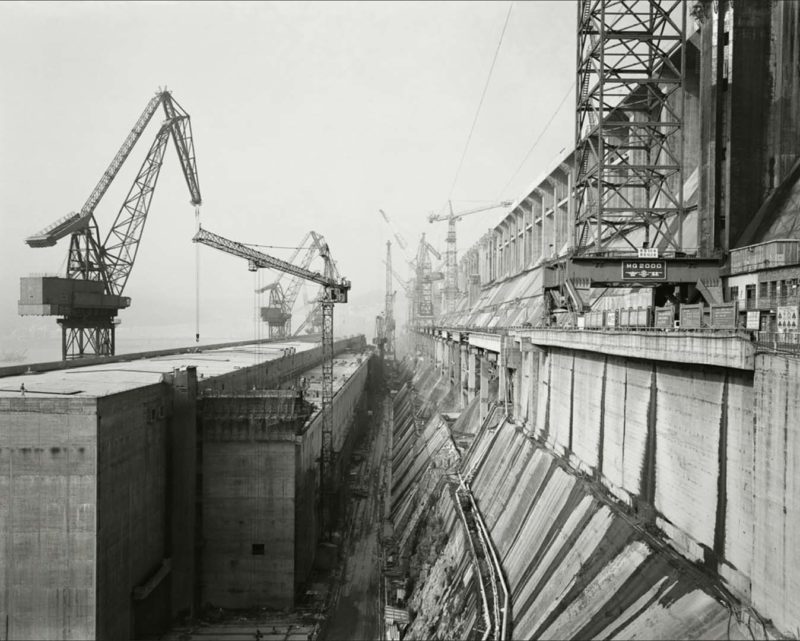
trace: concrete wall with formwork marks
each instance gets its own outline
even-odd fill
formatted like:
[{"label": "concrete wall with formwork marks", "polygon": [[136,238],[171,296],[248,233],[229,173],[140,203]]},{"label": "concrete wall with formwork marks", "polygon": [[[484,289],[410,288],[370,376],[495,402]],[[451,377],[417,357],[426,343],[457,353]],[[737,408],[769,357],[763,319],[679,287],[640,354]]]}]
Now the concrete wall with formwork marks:
[{"label": "concrete wall with formwork marks", "polygon": [[200,441],[202,445],[202,523],[201,601],[225,608],[290,607],[293,602],[294,573],[295,489],[294,485],[296,436],[307,417],[291,391],[278,398],[271,392],[254,392],[247,395],[207,397],[200,401]]},{"label": "concrete wall with formwork marks", "polygon": [[98,453],[97,532],[97,593],[98,637],[119,639],[160,629],[169,621],[169,583],[162,580],[145,599],[132,599],[132,589],[143,585],[160,570],[164,560],[170,558],[171,545],[167,496],[167,444],[171,413],[171,389],[165,384],[157,384],[98,399],[97,433]]},{"label": "concrete wall with formwork marks", "polygon": [[97,448],[95,430],[97,415],[96,398],[36,398],[0,398],[0,401],[0,581],[0,639],[42,639],[46,638],[81,639],[95,638],[97,632],[95,582],[97,568],[96,545]]},{"label": "concrete wall with formwork marks", "polygon": [[[498,346],[501,367],[499,389],[511,390],[513,399],[500,394],[489,399],[505,421],[499,428],[485,422],[462,467],[501,558],[512,595],[513,638],[639,637],[657,624],[666,636],[716,638],[735,633],[757,636],[794,636],[799,629],[800,523],[800,360],[796,355],[756,352],[751,343],[733,335],[709,338],[708,364],[689,348],[701,339],[676,333],[662,346],[651,340],[647,358],[624,357],[618,351],[624,336],[580,335],[571,350],[567,333],[543,334],[526,343],[525,336],[506,338],[520,347]],[[407,432],[397,444],[399,456],[409,456],[430,435]],[[418,405],[426,407],[431,389],[424,388]],[[731,344],[730,353],[718,358],[723,340]],[[403,476],[393,476],[396,493],[402,490]],[[505,360],[511,350],[519,349],[522,357]]]},{"label": "concrete wall with formwork marks", "polygon": [[[293,607],[297,586],[307,579],[313,564],[320,535],[320,506],[319,465],[322,425],[316,392],[321,373],[319,367],[301,371],[310,384],[304,393],[292,390],[232,392],[230,379],[224,393],[218,381],[200,400],[199,447],[201,454],[201,537],[200,584],[201,602],[224,608]],[[354,419],[366,387],[370,360],[366,352],[338,350],[334,362],[334,395],[331,414],[335,460],[347,460],[352,441]],[[363,338],[339,345],[363,348]],[[292,356],[279,360],[293,369]],[[241,378],[234,389],[244,386]]]},{"label": "concrete wall with formwork marks", "polygon": [[[304,427],[295,455],[296,528],[294,533],[295,547],[296,584],[306,580],[312,568],[318,543],[322,534],[320,527],[320,494],[319,479],[322,430],[322,416],[316,412]],[[354,420],[367,386],[371,359],[364,351],[354,351],[346,359],[334,360],[333,372],[335,381],[332,416],[335,475],[340,479],[351,451],[355,433]],[[333,516],[337,513],[335,504],[332,510]],[[314,376],[316,371],[309,374]]]},{"label": "concrete wall with formwork marks", "polygon": [[736,522],[743,535],[737,551],[751,565],[752,601],[765,614],[796,635],[800,629],[800,498],[800,360],[792,357],[766,354],[759,356],[757,361],[755,395],[755,434],[750,492],[754,499],[750,508],[754,520]]}]

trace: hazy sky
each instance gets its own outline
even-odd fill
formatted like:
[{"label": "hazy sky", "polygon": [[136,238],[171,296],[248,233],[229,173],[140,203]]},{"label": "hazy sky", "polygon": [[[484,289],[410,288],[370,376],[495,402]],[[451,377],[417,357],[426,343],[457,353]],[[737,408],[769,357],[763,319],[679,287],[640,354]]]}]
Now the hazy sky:
[{"label": "hazy sky", "polygon": [[[2,274],[0,281],[0,327],[5,339],[35,330],[57,336],[55,319],[16,318],[20,275],[64,272],[68,239],[49,249],[29,249],[23,239],[69,212],[79,210],[154,91],[165,85],[191,116],[203,202],[203,227],[242,242],[292,246],[311,228],[326,236],[342,273],[353,281],[350,305],[337,308],[339,329],[372,333],[374,318],[383,305],[385,243],[391,233],[377,212],[384,208],[413,249],[422,231],[443,251],[446,223],[427,224],[427,213],[442,209],[451,196],[457,210],[500,198],[517,199],[563,148],[573,144],[574,100],[571,95],[521,171],[511,180],[527,152],[575,80],[575,3],[566,1],[515,2],[488,91],[457,183],[451,188],[510,4],[505,2],[213,3],[184,1],[172,3],[0,3],[0,203]],[[188,345],[194,334],[195,247],[193,211],[174,149],[169,145],[137,259],[125,291],[134,301],[123,313],[118,337],[162,335]],[[243,260],[201,246],[201,332],[249,339],[253,334],[254,280]],[[104,237],[156,132],[158,113],[95,213]],[[459,226],[459,251],[469,246],[503,214],[498,210],[464,219]]]}]

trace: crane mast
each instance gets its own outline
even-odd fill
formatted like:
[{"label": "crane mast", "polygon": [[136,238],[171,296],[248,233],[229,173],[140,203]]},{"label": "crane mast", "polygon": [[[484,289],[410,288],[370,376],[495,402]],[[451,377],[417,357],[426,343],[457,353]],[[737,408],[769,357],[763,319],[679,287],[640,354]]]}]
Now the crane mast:
[{"label": "crane mast", "polygon": [[[335,488],[335,482],[333,454],[333,418],[331,410],[333,394],[333,308],[335,303],[347,303],[350,281],[340,277],[327,245],[324,241],[318,250],[324,261],[324,273],[314,272],[291,263],[268,255],[239,242],[233,241],[199,228],[192,242],[200,243],[248,260],[248,270],[255,271],[261,268],[271,268],[322,285],[322,296],[320,301],[322,314],[322,404],[321,475],[322,495],[332,494]],[[323,531],[327,531],[331,525],[330,498],[323,500]]]},{"label": "crane mast", "polygon": [[414,312],[414,323],[428,325],[432,320],[434,313],[432,290],[433,275],[430,254],[441,261],[441,255],[425,238],[424,232],[420,240],[416,260],[416,294],[415,298],[416,308]]},{"label": "crane mast", "polygon": [[[70,235],[66,277],[31,277],[21,279],[20,315],[51,315],[62,316],[57,320],[62,329],[62,359],[95,355],[113,355],[115,351],[115,317],[119,310],[130,306],[130,299],[122,295],[134,263],[169,139],[173,140],[196,214],[202,201],[199,186],[190,118],[168,90],[160,90],[150,100],[79,212],[68,215],[25,240],[30,247],[50,247],[63,237]],[[100,232],[93,213],[160,105],[163,109],[165,118],[104,241],[100,241]]]},{"label": "crane mast", "polygon": [[444,296],[445,304],[445,312],[454,312],[459,294],[457,274],[456,222],[465,216],[483,212],[500,207],[512,206],[512,201],[504,201],[471,209],[463,212],[453,213],[452,201],[448,201],[448,213],[444,215],[429,214],[429,223],[446,220],[448,221],[448,230],[446,238],[446,263]]},{"label": "crane mast", "polygon": [[384,326],[385,346],[384,351],[387,357],[391,359],[395,358],[395,323],[393,306],[394,300],[394,294],[392,284],[392,268],[391,241],[387,241],[386,258],[386,279],[385,283],[386,289],[385,297]]}]

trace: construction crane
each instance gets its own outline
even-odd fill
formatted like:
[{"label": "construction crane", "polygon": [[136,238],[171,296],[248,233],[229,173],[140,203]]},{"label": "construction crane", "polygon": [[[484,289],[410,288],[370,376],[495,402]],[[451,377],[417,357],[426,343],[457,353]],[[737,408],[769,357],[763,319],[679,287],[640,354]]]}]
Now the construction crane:
[{"label": "construction crane", "polygon": [[[65,236],[70,235],[66,277],[26,277],[21,279],[19,315],[55,315],[62,330],[62,359],[99,355],[114,355],[116,318],[119,310],[129,307],[131,299],[122,295],[133,266],[169,139],[173,140],[198,221],[201,200],[190,120],[189,116],[166,89],[157,92],[147,105],[80,211],[71,213],[24,241],[31,247],[49,247]],[[99,228],[93,213],[159,107],[163,108],[165,118],[105,239],[101,242]]]},{"label": "construction crane", "polygon": [[389,359],[395,359],[395,329],[394,306],[394,292],[392,284],[392,268],[391,241],[387,241],[386,257],[385,262],[386,263],[385,300],[384,319],[383,326],[385,342],[383,353]]},{"label": "construction crane", "polygon": [[305,329],[307,334],[319,334],[322,330],[322,317],[321,304],[319,300],[317,301],[298,328],[294,331],[293,336],[299,336]]},{"label": "construction crane", "polygon": [[408,247],[407,243],[400,233],[396,229],[394,225],[389,217],[384,210],[380,209],[379,208],[379,212],[384,220],[390,228],[396,241],[403,252],[406,253]]},{"label": "construction crane", "polygon": [[[260,311],[262,320],[268,324],[270,338],[283,338],[291,335],[291,313],[304,279],[298,276],[291,276],[282,271],[279,277],[273,282],[257,290],[256,293],[269,292],[269,301],[267,306],[261,307]],[[307,271],[311,262],[325,244],[324,238],[319,234],[313,231],[309,231],[288,260],[289,263],[296,264]],[[284,276],[288,277],[286,282],[281,282]],[[298,263],[298,258],[302,251],[302,256]]]},{"label": "construction crane", "polygon": [[412,324],[429,324],[433,317],[434,313],[432,290],[432,281],[441,279],[441,273],[433,273],[430,255],[433,255],[437,260],[441,260],[441,255],[426,239],[423,232],[418,247],[416,262],[416,278],[415,307],[412,319]]},{"label": "construction crane", "polygon": [[512,205],[512,201],[503,201],[457,213],[453,213],[452,201],[448,201],[448,213],[438,215],[431,213],[428,219],[430,223],[448,220],[448,230],[446,240],[445,285],[444,292],[445,312],[451,312],[455,310],[459,293],[457,275],[456,221],[466,216],[487,211],[501,207],[507,207]]},{"label": "construction crane", "polygon": [[[329,248],[325,242],[319,247],[319,252],[324,262],[324,273],[314,272],[280,259],[272,257],[244,244],[224,238],[199,227],[192,242],[200,243],[247,260],[250,272],[265,268],[274,269],[322,286],[322,297],[320,301],[322,313],[322,402],[321,474],[322,496],[325,492],[332,494],[334,487],[333,460],[333,437],[331,405],[333,396],[333,306],[338,303],[347,303],[350,281],[339,276],[336,266],[331,257]],[[331,524],[330,513],[330,500],[323,500],[323,531],[327,531]]]},{"label": "construction crane", "polygon": [[[401,287],[408,297],[413,293],[413,278],[409,281],[403,280],[393,267],[390,266],[391,273],[396,281]],[[384,265],[389,265],[384,258]]]}]

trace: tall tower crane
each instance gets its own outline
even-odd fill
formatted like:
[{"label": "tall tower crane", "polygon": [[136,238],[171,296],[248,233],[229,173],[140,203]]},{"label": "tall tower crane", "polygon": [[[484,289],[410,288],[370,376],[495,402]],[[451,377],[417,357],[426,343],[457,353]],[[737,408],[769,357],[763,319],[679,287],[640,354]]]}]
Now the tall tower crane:
[{"label": "tall tower crane", "polygon": [[386,258],[386,283],[384,321],[384,333],[385,341],[384,352],[387,358],[392,359],[395,357],[395,329],[394,306],[394,292],[392,280],[392,268],[391,241],[387,241]]},{"label": "tall tower crane", "polygon": [[[260,268],[271,268],[322,286],[322,298],[320,302],[322,311],[322,406],[321,473],[322,497],[326,492],[332,493],[334,487],[332,417],[331,408],[333,393],[333,306],[337,303],[347,303],[350,281],[339,276],[336,266],[331,257],[327,244],[323,243],[319,250],[324,262],[324,274],[320,274],[263,253],[243,244],[198,228],[193,241],[248,260],[248,269],[253,272]],[[330,501],[323,499],[323,532],[330,524]]]},{"label": "tall tower crane", "polygon": [[[291,313],[304,279],[295,275],[291,275],[281,272],[279,277],[273,282],[257,290],[256,293],[269,292],[269,304],[260,310],[262,320],[268,324],[270,338],[283,338],[291,335]],[[313,231],[308,231],[303,239],[287,262],[298,265],[303,269],[308,269],[311,262],[325,244],[324,238],[319,234]],[[282,282],[284,276],[288,276],[286,280]],[[302,256],[298,263],[298,256]]]},{"label": "tall tower crane", "polygon": [[438,215],[431,213],[428,219],[430,223],[448,220],[448,229],[446,241],[445,297],[445,312],[451,312],[455,310],[459,292],[458,288],[457,273],[456,222],[466,216],[487,211],[501,207],[507,207],[512,205],[512,201],[503,201],[457,213],[453,213],[452,201],[448,201],[448,213]]},{"label": "tall tower crane", "polygon": [[[71,235],[66,277],[29,277],[21,279],[19,315],[56,315],[62,330],[62,359],[96,355],[113,355],[115,351],[115,318],[119,310],[130,306],[130,298],[121,296],[133,266],[168,142],[172,138],[191,197],[197,219],[201,202],[190,118],[167,90],[159,90],[150,100],[80,211],[71,213],[25,240],[30,247],[50,247],[63,237]],[[159,107],[163,108],[165,117],[113,224],[102,243],[94,213],[96,208],[150,121]]]}]

